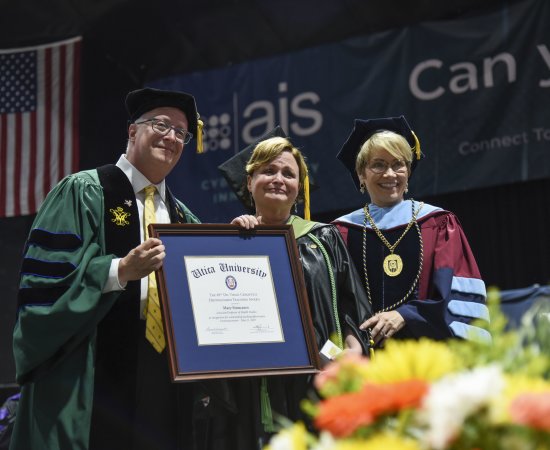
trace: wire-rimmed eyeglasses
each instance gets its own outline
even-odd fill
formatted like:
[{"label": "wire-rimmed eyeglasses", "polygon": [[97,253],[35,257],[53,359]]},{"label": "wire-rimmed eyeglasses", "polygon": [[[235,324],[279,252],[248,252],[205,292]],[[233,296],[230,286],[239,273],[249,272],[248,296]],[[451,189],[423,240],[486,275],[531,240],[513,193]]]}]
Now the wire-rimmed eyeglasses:
[{"label": "wire-rimmed eyeglasses", "polygon": [[372,171],[377,174],[381,174],[386,173],[390,167],[394,173],[405,173],[407,170],[407,166],[405,162],[401,160],[397,160],[390,164],[386,161],[376,160],[366,166]]},{"label": "wire-rimmed eyeglasses", "polygon": [[193,134],[188,131],[181,128],[170,125],[161,119],[152,118],[139,122],[135,122],[135,124],[142,124],[150,122],[153,131],[158,134],[164,136],[168,134],[172,130],[174,130],[175,134],[176,141],[183,144],[187,144],[192,138]]}]

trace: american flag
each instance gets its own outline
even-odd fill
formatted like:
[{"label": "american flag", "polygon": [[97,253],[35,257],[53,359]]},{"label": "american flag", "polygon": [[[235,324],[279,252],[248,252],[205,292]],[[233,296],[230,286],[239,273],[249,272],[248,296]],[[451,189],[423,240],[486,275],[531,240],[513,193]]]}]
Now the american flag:
[{"label": "american flag", "polygon": [[34,214],[51,188],[66,175],[78,169],[79,142],[78,127],[79,99],[80,36],[68,40],[45,45],[16,49],[0,50],[0,218]]}]

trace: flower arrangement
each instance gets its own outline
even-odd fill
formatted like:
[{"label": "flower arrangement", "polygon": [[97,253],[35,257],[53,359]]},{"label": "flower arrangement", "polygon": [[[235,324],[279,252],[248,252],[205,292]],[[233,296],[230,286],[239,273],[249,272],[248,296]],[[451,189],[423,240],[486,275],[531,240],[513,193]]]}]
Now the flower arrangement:
[{"label": "flower arrangement", "polygon": [[540,303],[523,317],[523,326],[507,332],[505,318],[498,306],[498,290],[489,290],[488,304],[491,314],[491,324],[483,326],[492,334],[491,344],[470,340],[456,340],[441,342],[425,339],[414,341],[388,341],[384,349],[377,351],[372,360],[347,354],[325,368],[315,379],[316,398],[303,400],[303,409],[312,418],[313,433],[302,423],[290,423],[271,439],[268,450],[493,450],[550,450],[550,302]]}]

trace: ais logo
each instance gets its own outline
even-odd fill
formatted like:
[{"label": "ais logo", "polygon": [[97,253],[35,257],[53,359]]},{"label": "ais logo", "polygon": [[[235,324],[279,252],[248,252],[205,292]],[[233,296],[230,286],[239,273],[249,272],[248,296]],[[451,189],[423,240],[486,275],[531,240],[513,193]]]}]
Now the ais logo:
[{"label": "ais logo", "polygon": [[[319,131],[323,123],[323,116],[316,106],[320,101],[319,95],[312,91],[302,92],[290,97],[287,92],[288,88],[286,81],[278,84],[278,97],[275,101],[265,100],[257,100],[245,106],[242,110],[242,116],[235,118],[230,112],[224,112],[216,115],[212,115],[202,118],[205,123],[204,146],[205,151],[229,150],[243,142],[246,145],[256,140],[268,131],[279,125],[292,136],[307,136],[312,135]],[[238,96],[234,93],[233,104],[234,109],[238,110]]]}]

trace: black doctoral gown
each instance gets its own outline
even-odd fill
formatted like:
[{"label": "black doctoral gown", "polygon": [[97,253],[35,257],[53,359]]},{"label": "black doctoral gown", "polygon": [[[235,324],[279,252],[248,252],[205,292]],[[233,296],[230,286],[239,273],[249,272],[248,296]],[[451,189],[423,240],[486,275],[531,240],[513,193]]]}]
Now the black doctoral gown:
[{"label": "black doctoral gown", "polygon": [[[260,449],[269,442],[270,433],[265,432],[262,422],[262,383],[266,387],[276,424],[278,414],[292,420],[308,420],[300,408],[300,401],[313,393],[312,376],[300,375],[287,375],[236,379],[203,383],[205,389],[202,401],[196,401],[196,417],[200,416],[202,407],[202,418],[195,421],[195,431],[204,437],[202,449],[221,450],[239,450]],[[292,215],[288,223],[292,225],[296,239],[302,265],[317,346],[319,350],[329,338],[337,344],[337,320],[343,335],[350,331],[363,341],[365,349],[368,345],[366,337],[357,327],[371,315],[371,309],[359,277],[340,234],[334,226],[304,220]],[[332,290],[326,258],[330,260],[334,278],[338,312],[334,311]]]}]

